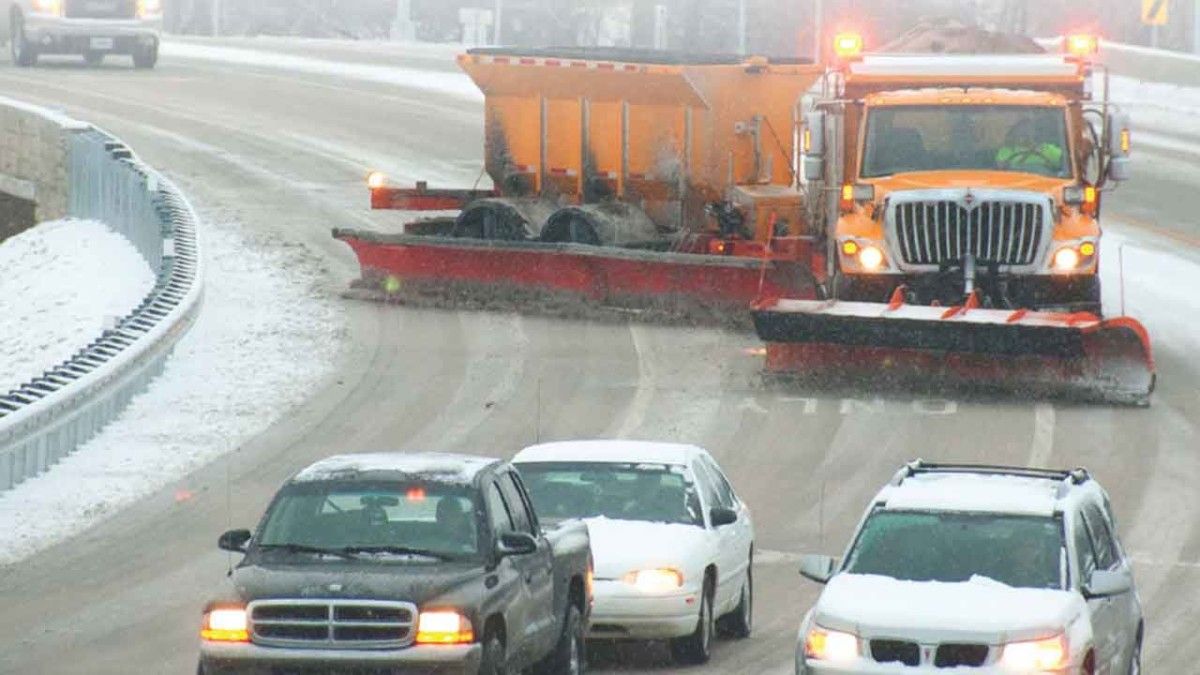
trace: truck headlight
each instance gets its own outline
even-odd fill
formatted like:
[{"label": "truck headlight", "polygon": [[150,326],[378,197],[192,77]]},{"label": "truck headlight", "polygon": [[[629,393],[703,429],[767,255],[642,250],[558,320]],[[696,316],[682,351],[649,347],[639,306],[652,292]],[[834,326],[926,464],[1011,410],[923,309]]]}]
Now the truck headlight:
[{"label": "truck headlight", "polygon": [[633,571],[623,576],[623,581],[646,593],[658,593],[669,592],[682,587],[684,580],[684,576],[679,570],[671,568],[659,568]]},{"label": "truck headlight", "polygon": [[202,639],[214,642],[249,642],[248,618],[244,607],[219,607],[210,609],[205,613],[201,631]]},{"label": "truck headlight", "polygon": [[417,644],[442,644],[440,645],[470,643],[474,641],[473,627],[470,619],[458,611],[450,610],[423,611],[419,614],[416,640]]},{"label": "truck headlight", "polygon": [[1001,658],[1001,663],[1017,672],[1032,672],[1057,669],[1066,665],[1068,654],[1065,636],[1061,635],[1050,638],[1033,641],[1011,643],[1004,646]]},{"label": "truck headlight", "polygon": [[842,254],[857,270],[852,269],[847,271],[858,271],[870,273],[879,272],[887,268],[887,259],[882,249],[873,243],[859,241],[852,239],[847,239],[841,243],[840,250]]},{"label": "truck headlight", "polygon": [[814,624],[807,634],[805,642],[805,656],[810,659],[835,662],[846,662],[856,660],[859,656],[859,641],[856,635],[844,632],[828,630]]},{"label": "truck headlight", "polygon": [[62,0],[33,0],[32,4],[32,8],[35,13],[48,14],[58,16],[62,15]]},{"label": "truck headlight", "polygon": [[1054,253],[1051,262],[1053,271],[1062,273],[1071,272],[1091,267],[1098,250],[1095,242],[1090,240],[1063,243]]}]

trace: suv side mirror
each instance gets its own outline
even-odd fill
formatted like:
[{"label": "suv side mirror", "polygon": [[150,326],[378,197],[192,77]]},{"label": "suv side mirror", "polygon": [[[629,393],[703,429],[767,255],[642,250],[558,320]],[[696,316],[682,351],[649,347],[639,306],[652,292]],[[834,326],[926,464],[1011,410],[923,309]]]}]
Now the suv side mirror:
[{"label": "suv side mirror", "polygon": [[735,509],[721,507],[715,507],[710,510],[710,519],[714,528],[736,523],[738,519],[738,515]]},{"label": "suv side mirror", "polygon": [[1097,570],[1092,573],[1090,578],[1082,590],[1084,597],[1088,599],[1109,597],[1122,594],[1132,589],[1132,579],[1128,571],[1124,570],[1115,571]]},{"label": "suv side mirror", "polygon": [[536,539],[531,535],[527,533],[506,533],[501,535],[497,544],[496,549],[497,555],[501,558],[510,556],[525,555],[531,554],[537,551],[538,543]]},{"label": "suv side mirror", "polygon": [[245,553],[247,544],[252,537],[252,533],[245,529],[229,530],[219,537],[218,543],[218,547],[222,550],[241,553]]},{"label": "suv side mirror", "polygon": [[823,584],[827,583],[834,575],[836,566],[836,559],[830,556],[809,554],[802,557],[800,569],[800,574],[806,578],[818,583]]}]

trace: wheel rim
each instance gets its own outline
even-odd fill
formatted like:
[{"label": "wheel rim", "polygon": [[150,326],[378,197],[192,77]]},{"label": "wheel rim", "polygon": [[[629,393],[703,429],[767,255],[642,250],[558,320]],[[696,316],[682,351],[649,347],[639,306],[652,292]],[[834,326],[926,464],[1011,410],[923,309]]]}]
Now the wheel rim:
[{"label": "wheel rim", "polygon": [[576,634],[573,632],[570,638],[570,650],[569,671],[572,675],[577,675],[582,672],[581,666],[580,643]]}]

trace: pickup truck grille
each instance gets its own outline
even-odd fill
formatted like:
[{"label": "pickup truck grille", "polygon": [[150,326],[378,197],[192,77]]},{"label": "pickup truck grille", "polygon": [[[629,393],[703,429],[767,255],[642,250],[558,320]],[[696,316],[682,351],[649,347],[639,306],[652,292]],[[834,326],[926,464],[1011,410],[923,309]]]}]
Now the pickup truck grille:
[{"label": "pickup truck grille", "polygon": [[1049,227],[1050,201],[1043,196],[1034,194],[1018,197],[1012,195],[980,196],[964,191],[959,196],[939,195],[932,198],[910,198],[900,193],[890,200],[887,212],[889,228],[894,235],[902,262],[908,265],[925,266],[939,266],[945,263],[958,264],[970,252],[978,261],[1013,266],[1028,266],[1036,263],[1047,242],[1047,232]]},{"label": "pickup truck grille", "polygon": [[136,0],[64,0],[64,15],[68,18],[119,19],[133,19],[136,15]]},{"label": "pickup truck grille", "polygon": [[415,639],[416,606],[409,603],[355,600],[328,599],[324,600],[268,600],[252,602],[248,607],[254,643],[270,646],[291,647],[353,649],[403,648],[411,645]]}]

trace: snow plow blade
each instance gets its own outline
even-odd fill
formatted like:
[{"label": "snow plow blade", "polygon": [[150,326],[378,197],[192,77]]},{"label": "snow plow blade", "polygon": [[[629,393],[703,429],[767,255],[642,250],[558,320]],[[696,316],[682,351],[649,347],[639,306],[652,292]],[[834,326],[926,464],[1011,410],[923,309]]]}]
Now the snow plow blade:
[{"label": "snow plow blade", "polygon": [[353,296],[410,304],[465,309],[526,309],[541,314],[573,316],[629,315],[632,311],[660,320],[750,327],[749,310],[755,299],[766,293],[814,298],[812,287],[796,263],[755,258],[529,241],[486,240],[416,235],[388,235],[371,232],[339,229],[332,234],[353,248],[363,271]]},{"label": "snow plow blade", "polygon": [[873,382],[1049,396],[1146,406],[1155,385],[1155,370],[1148,335],[1141,324],[1128,316],[1103,320],[1091,314],[1066,314],[957,307],[952,308],[834,301],[780,300],[758,303],[752,314],[758,336],[766,343],[766,373],[816,379],[826,382]]}]

